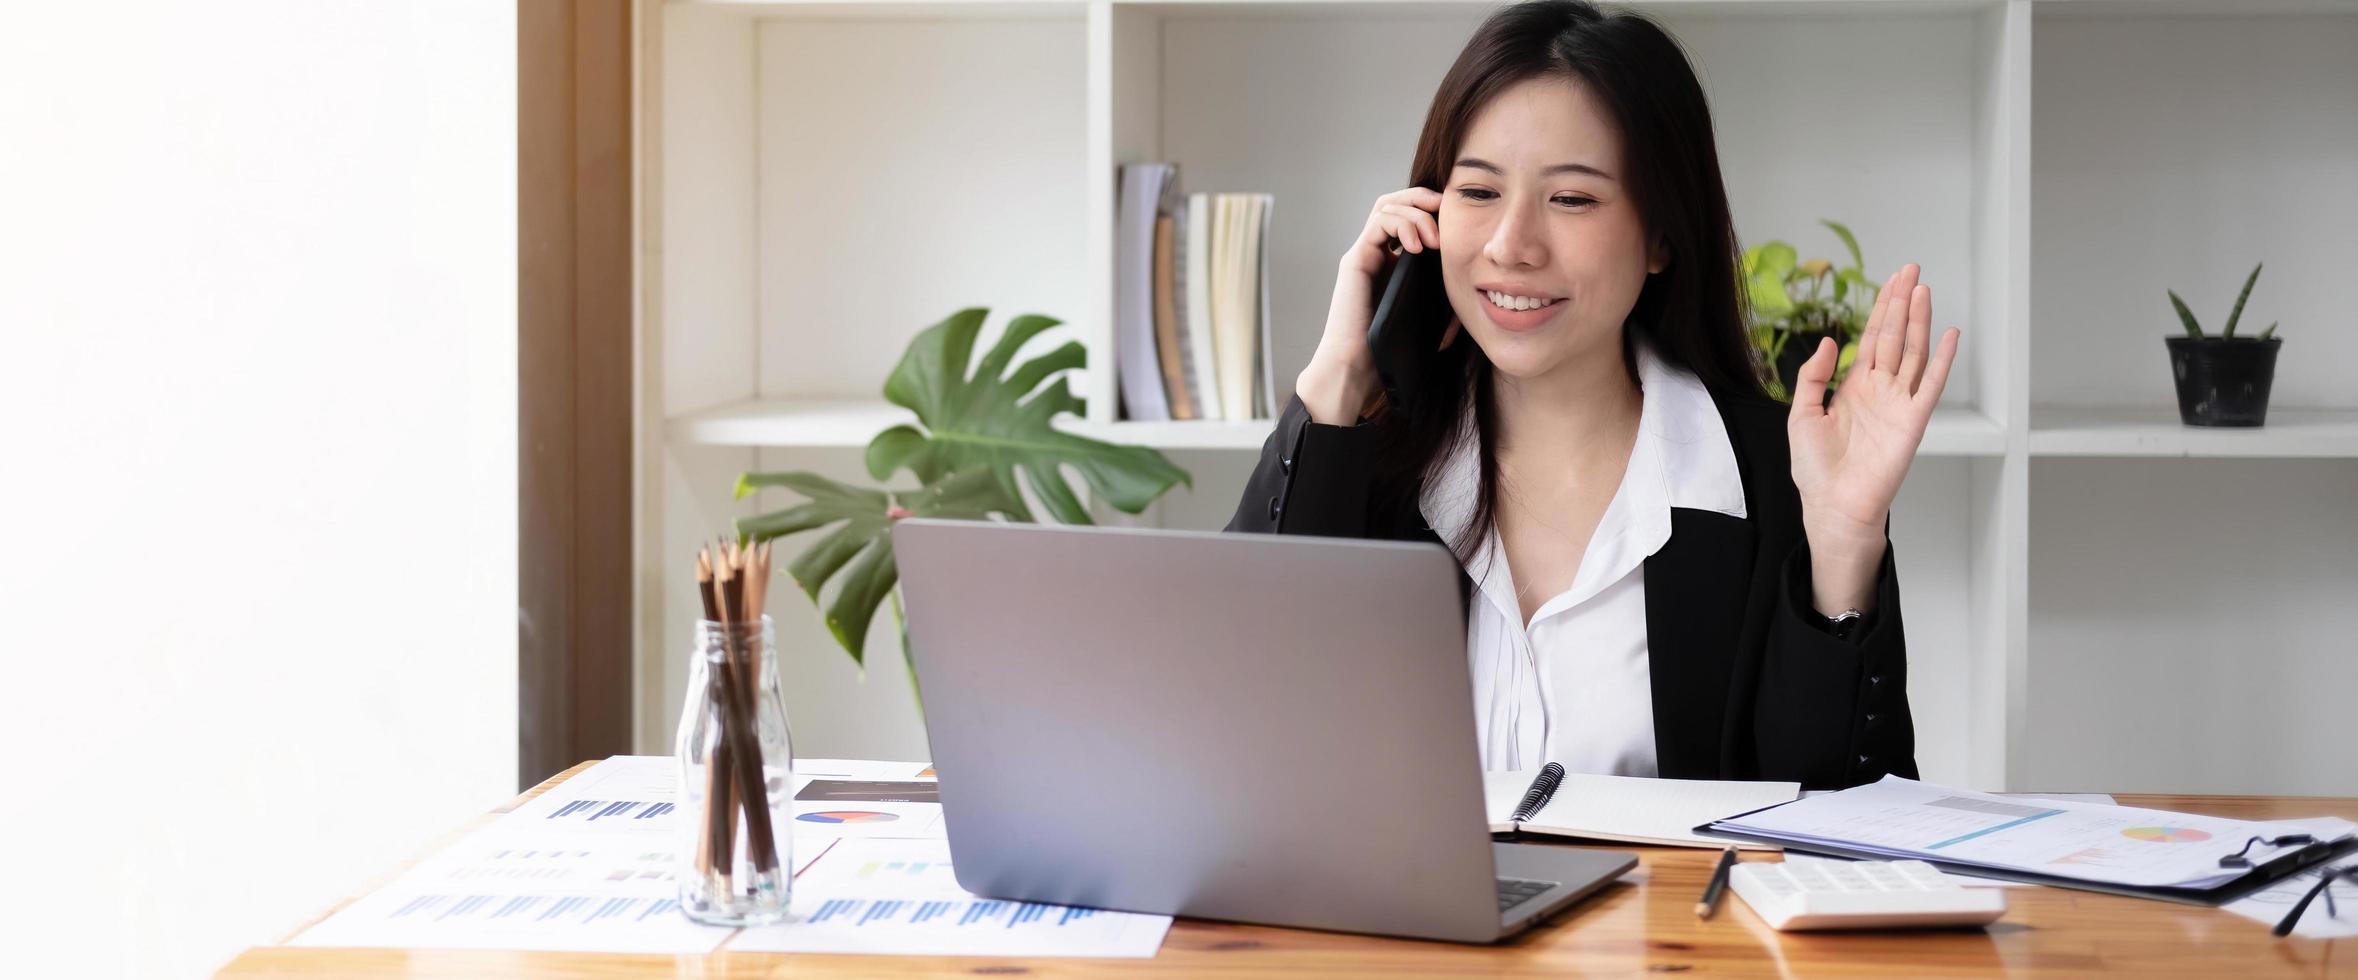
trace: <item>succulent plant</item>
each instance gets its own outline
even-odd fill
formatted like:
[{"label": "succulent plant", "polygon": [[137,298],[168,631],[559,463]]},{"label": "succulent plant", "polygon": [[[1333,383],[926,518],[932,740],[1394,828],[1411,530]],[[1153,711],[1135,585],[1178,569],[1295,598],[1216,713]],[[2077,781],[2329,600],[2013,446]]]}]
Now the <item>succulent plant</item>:
[{"label": "succulent plant", "polygon": [[[2256,264],[2243,285],[2220,334],[2220,339],[2235,339],[2235,327],[2263,264]],[[2206,337],[2186,303],[2172,290],[2165,290],[2189,337],[2200,339]],[[2274,321],[2253,340],[2266,340],[2271,338],[2277,325]]]}]

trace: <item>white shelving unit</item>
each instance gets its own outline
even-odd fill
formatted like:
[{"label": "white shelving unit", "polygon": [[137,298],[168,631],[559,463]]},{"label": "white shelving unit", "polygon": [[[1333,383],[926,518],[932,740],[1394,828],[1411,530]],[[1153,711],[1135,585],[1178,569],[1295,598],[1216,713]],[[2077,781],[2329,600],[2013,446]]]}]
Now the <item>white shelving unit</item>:
[{"label": "white shelving unit", "polygon": [[[1850,223],[1875,270],[1922,262],[1941,324],[1965,327],[1964,352],[1895,511],[1922,769],[1928,777],[1984,787],[2358,792],[2358,774],[2244,764],[2260,736],[2237,730],[2268,709],[2273,732],[2331,730],[2340,713],[2293,717],[2254,704],[2194,725],[2137,701],[2086,696],[2125,655],[2104,631],[2118,598],[2080,567],[2130,549],[2121,536],[2159,535],[2216,502],[2150,493],[2128,521],[2095,495],[2134,473],[2145,491],[2188,464],[2231,487],[2248,476],[2216,467],[2296,467],[2267,477],[2342,482],[2342,501],[2358,500],[2358,339],[2331,290],[2358,259],[2358,3],[2315,1],[2238,7],[2234,18],[2179,0],[1692,0],[1641,4],[1685,43],[1708,88],[1740,237],[1791,239],[1806,253],[1836,253],[1819,217]],[[1037,3],[643,2],[642,38],[641,747],[663,746],[677,711],[694,600],[675,560],[740,516],[783,503],[730,499],[737,472],[806,468],[861,480],[860,449],[906,414],[877,395],[909,337],[961,307],[991,307],[984,343],[1011,316],[1038,311],[1066,321],[1031,350],[1079,338],[1092,360],[1072,381],[1090,407],[1072,430],[1166,449],[1196,480],[1135,522],[1206,528],[1223,524],[1270,424],[1117,421],[1111,351],[1113,199],[1119,163],[1171,159],[1185,189],[1271,192],[1270,268],[1277,375],[1290,379],[1316,345],[1338,258],[1377,195],[1400,187],[1433,88],[1491,2],[1098,0]],[[801,750],[815,754],[919,757],[926,749],[888,624],[874,629],[864,683],[797,596],[775,604]],[[2171,328],[2165,285],[2216,319],[2255,260],[2270,262],[2245,317],[2287,337],[2268,429],[2208,433],[2178,428],[2159,335]],[[2263,553],[2202,567],[2308,652],[2294,661],[2353,690],[2350,614],[2293,604]],[[2163,638],[2151,670],[2183,670],[2228,655],[2166,607],[2135,623]],[[2106,780],[2114,728],[2142,731],[2187,768],[2137,770],[2148,786]],[[2358,585],[2357,549],[2300,566],[2308,584]],[[2285,518],[2358,543],[2358,517],[2319,503]]]},{"label": "white shelving unit", "polygon": [[[893,425],[915,423],[915,414],[883,401],[845,398],[767,398],[742,401],[677,416],[668,421],[668,437],[674,444],[702,446],[833,448],[864,448],[876,433]],[[1159,422],[1068,420],[1058,424],[1061,429],[1092,437],[1175,450],[1261,449],[1274,426],[1271,420]],[[1970,406],[1943,406],[1937,408],[1919,452],[1931,456],[1984,456],[2004,453],[2005,429]],[[2314,434],[2329,439],[2350,437],[2348,419],[2337,429],[2329,412],[2317,425],[2327,430]]]},{"label": "white shelving unit", "polygon": [[2200,428],[2182,425],[2173,406],[2139,407],[2050,405],[2035,409],[2030,447],[2034,456],[2073,457],[2128,457],[2303,458],[2343,459],[2358,458],[2358,409],[2270,409],[2265,427],[2253,430]]}]

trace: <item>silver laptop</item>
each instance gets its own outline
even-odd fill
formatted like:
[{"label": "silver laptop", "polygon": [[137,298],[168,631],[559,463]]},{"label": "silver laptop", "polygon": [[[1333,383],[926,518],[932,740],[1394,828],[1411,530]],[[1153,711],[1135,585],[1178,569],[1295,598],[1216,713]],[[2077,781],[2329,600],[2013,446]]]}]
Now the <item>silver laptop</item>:
[{"label": "silver laptop", "polygon": [[983,896],[1312,928],[1474,942],[1504,938],[1602,888],[1636,863],[1630,852],[1492,842],[1488,830],[1454,559],[1438,545],[1303,537],[904,519],[891,532],[904,588],[908,629],[959,884]]}]

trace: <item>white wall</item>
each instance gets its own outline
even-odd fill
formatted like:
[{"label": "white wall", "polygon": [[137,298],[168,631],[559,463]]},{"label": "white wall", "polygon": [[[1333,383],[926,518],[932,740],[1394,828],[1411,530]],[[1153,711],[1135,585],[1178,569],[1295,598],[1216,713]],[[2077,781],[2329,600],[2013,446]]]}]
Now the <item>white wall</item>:
[{"label": "white wall", "polygon": [[2358,179],[2358,17],[2347,12],[2321,16],[2089,19],[2047,17],[2037,24],[2033,258],[2042,271],[2033,288],[2033,399],[2040,404],[2173,406],[2175,396],[2162,337],[2181,332],[2164,290],[2175,289],[2206,331],[2218,332],[2254,264],[2266,262],[2239,323],[2239,334],[2255,334],[2275,321],[2284,340],[2270,400],[2273,407],[2358,407],[2348,366],[2358,362],[2358,332],[2349,328],[2349,270],[2358,265]]},{"label": "white wall", "polygon": [[2350,506],[2358,479],[2358,459],[2039,459],[2032,466],[2030,632],[2038,654],[2030,666],[2028,788],[2057,791],[2286,794],[2338,796],[2358,795],[2358,768],[2348,739],[2351,692],[2358,691],[2358,604],[2352,604],[2358,521]]},{"label": "white wall", "polygon": [[247,945],[269,941],[512,791],[516,761],[514,6],[470,0],[387,4],[312,0],[202,4],[120,1],[23,5],[0,31],[0,515],[0,750],[7,754],[0,832],[10,854],[0,905],[13,976],[174,976],[207,973]]}]

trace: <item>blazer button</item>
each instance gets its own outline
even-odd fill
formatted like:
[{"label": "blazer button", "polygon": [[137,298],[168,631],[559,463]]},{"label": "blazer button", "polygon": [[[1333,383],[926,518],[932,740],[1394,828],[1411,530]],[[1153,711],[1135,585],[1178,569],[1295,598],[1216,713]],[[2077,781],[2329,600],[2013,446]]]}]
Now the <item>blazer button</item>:
[{"label": "blazer button", "polygon": [[1870,755],[1862,754],[1856,757],[1858,764],[1863,767],[1866,766],[1872,762],[1872,758]]},{"label": "blazer button", "polygon": [[1289,455],[1281,458],[1280,462],[1281,466],[1281,473],[1290,474],[1292,470],[1294,462],[1294,458]]},{"label": "blazer button", "polygon": [[1270,498],[1268,506],[1268,516],[1270,520],[1275,520],[1279,517],[1281,509],[1278,497],[1274,496]]},{"label": "blazer button", "polygon": [[1879,674],[1873,674],[1867,679],[1871,688],[1878,687],[1881,682],[1881,678]]},{"label": "blazer button", "polygon": [[1867,724],[1872,725],[1877,722],[1880,716],[1879,713],[1870,711],[1864,714],[1864,720]]}]

